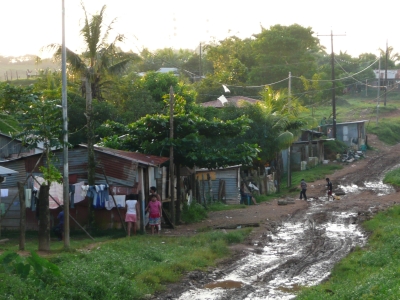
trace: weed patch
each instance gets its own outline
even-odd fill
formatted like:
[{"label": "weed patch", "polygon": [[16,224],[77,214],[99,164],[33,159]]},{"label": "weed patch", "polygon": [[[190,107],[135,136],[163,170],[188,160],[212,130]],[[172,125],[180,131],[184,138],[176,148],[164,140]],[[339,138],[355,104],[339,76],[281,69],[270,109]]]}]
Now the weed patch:
[{"label": "weed patch", "polygon": [[229,255],[228,244],[240,242],[251,232],[249,228],[227,233],[217,231],[202,233],[192,237],[139,236],[132,238],[123,238],[103,243],[91,250],[77,250],[73,252],[62,252],[47,260],[38,256],[33,252],[31,257],[25,258],[11,252],[7,252],[0,256],[0,289],[5,299],[142,299],[147,295],[164,289],[164,284],[178,281],[184,272],[197,269],[201,270],[209,266],[214,265],[216,260]]},{"label": "weed patch", "polygon": [[400,187],[400,168],[399,168],[392,170],[386,173],[384,179],[383,178],[383,183],[390,184],[395,186]]}]

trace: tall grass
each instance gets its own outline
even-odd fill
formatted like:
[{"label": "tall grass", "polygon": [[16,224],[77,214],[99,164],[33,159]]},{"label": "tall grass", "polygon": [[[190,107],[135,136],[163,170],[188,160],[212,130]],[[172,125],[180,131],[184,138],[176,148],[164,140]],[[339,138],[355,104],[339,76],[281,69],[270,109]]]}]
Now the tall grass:
[{"label": "tall grass", "polygon": [[390,171],[386,173],[384,178],[383,181],[384,183],[393,185],[399,187],[400,187],[400,168],[396,168],[396,169]]},{"label": "tall grass", "polygon": [[328,281],[315,287],[306,288],[298,295],[297,299],[316,299],[380,299],[400,299],[400,206],[396,206],[384,212],[379,213],[372,219],[363,224],[365,229],[372,232],[367,247],[364,249],[357,248],[347,257],[335,266]]},{"label": "tall grass", "polygon": [[384,119],[379,120],[378,124],[375,122],[371,122],[369,123],[367,128],[368,132],[375,134],[379,137],[380,140],[390,145],[392,145],[396,144],[400,142],[400,118],[392,118],[388,119],[384,118]]},{"label": "tall grass", "polygon": [[[202,270],[215,264],[216,260],[230,255],[228,244],[242,242],[251,230],[247,229],[237,230],[227,233],[216,231],[198,234],[192,237],[136,236],[132,238],[123,238],[101,244],[91,249],[83,249],[70,252],[63,252],[47,260],[33,261],[29,258],[18,258],[8,252],[3,254],[0,258],[0,299],[143,299],[148,295],[164,289],[164,284],[178,281],[184,272],[192,270]],[[29,270],[28,274],[22,270]]]}]

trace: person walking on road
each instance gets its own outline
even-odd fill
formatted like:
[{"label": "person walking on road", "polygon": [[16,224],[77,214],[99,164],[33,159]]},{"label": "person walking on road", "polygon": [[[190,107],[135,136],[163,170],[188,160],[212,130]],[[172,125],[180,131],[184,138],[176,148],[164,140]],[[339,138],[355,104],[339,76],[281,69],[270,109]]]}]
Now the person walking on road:
[{"label": "person walking on road", "polygon": [[327,190],[328,202],[331,197],[332,199],[333,201],[332,188],[333,190],[332,186],[332,183],[329,178],[326,178],[327,186]]},{"label": "person walking on road", "polygon": [[307,185],[304,179],[301,179],[300,186],[301,186],[300,199],[301,201],[304,196],[304,200],[307,200],[306,192],[307,188]]}]

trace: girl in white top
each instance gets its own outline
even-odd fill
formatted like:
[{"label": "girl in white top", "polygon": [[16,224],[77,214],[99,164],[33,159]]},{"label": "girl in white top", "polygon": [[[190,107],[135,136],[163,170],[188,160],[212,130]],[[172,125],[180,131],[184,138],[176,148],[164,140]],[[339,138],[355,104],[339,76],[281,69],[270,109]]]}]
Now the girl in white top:
[{"label": "girl in white top", "polygon": [[127,210],[125,220],[126,223],[127,221],[127,226],[128,236],[130,236],[132,225],[133,227],[133,232],[135,236],[136,234],[136,226],[137,216],[139,211],[138,204],[137,200],[126,200],[126,204]]}]

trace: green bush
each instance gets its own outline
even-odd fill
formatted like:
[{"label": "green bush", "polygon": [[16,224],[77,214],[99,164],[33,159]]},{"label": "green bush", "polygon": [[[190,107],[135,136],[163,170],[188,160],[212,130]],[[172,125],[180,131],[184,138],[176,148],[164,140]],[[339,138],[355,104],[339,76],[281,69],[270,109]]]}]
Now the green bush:
[{"label": "green bush", "polygon": [[183,222],[188,223],[193,223],[198,222],[207,218],[207,210],[200,204],[194,201],[191,201],[193,202],[189,205],[188,206],[185,202],[182,210],[182,214],[181,218]]},{"label": "green bush", "polygon": [[384,178],[383,181],[384,183],[393,185],[399,187],[400,187],[400,168],[399,168],[392,170],[386,173]]}]

